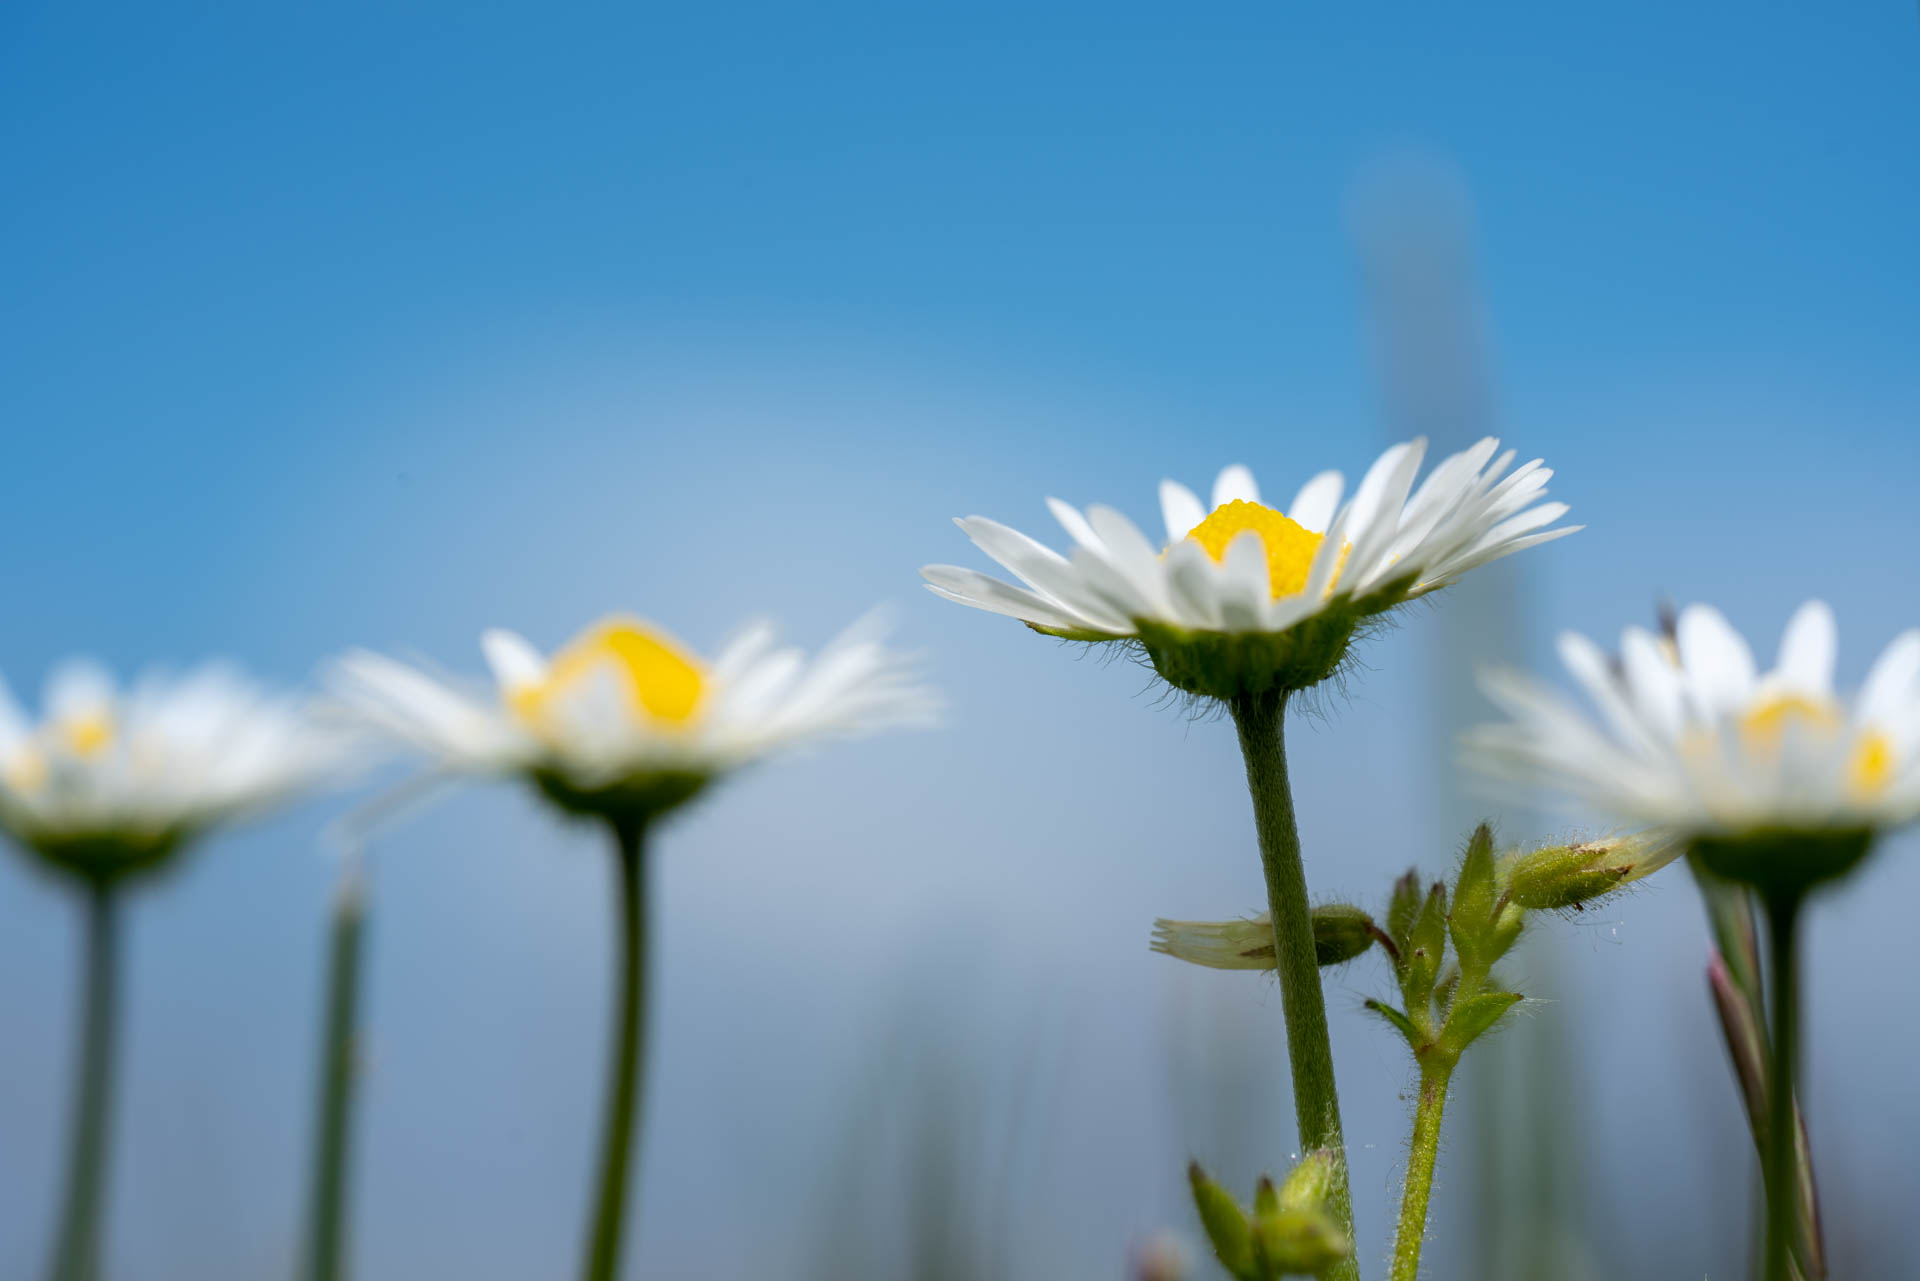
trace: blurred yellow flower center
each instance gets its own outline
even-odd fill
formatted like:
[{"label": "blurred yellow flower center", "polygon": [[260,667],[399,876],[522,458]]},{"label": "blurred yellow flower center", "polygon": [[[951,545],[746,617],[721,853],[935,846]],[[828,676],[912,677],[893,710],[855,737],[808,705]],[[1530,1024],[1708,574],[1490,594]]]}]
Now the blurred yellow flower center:
[{"label": "blurred yellow flower center", "polygon": [[538,723],[553,700],[596,672],[612,670],[625,682],[635,715],[642,719],[680,725],[691,720],[699,708],[704,686],[703,666],[664,635],[632,620],[617,619],[597,624],[554,655],[541,682],[510,691],[509,702],[524,719]]},{"label": "blurred yellow flower center", "polygon": [[1265,550],[1272,597],[1278,599],[1304,591],[1316,555],[1325,535],[1308,530],[1279,511],[1254,502],[1235,500],[1216,509],[1186,535],[1200,544],[1217,564],[1223,562],[1229,544],[1237,534],[1250,530],[1259,535]]},{"label": "blurred yellow flower center", "polygon": [[74,755],[82,757],[93,756],[104,750],[112,743],[114,736],[114,724],[109,714],[104,711],[93,711],[62,722],[58,727],[58,731],[66,746]]},{"label": "blurred yellow flower center", "polygon": [[1883,731],[1870,729],[1861,734],[1849,762],[1848,773],[1850,785],[1859,796],[1870,796],[1882,790],[1891,779],[1894,767],[1894,756],[1891,740]]},{"label": "blurred yellow flower center", "polygon": [[1767,747],[1778,746],[1790,727],[1827,732],[1839,727],[1841,714],[1830,702],[1798,693],[1782,693],[1765,698],[1748,709],[1741,717],[1740,728],[1751,745]]}]

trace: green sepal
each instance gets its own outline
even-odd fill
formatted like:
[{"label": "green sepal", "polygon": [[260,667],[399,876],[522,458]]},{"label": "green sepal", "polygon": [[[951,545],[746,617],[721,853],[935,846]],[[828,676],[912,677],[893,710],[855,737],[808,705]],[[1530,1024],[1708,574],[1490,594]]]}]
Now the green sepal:
[{"label": "green sepal", "polygon": [[1508,903],[1500,909],[1490,927],[1488,951],[1492,960],[1497,961],[1509,951],[1524,929],[1525,914],[1521,907],[1512,903]]},{"label": "green sepal", "polygon": [[1090,643],[1122,641],[1132,638],[1082,629],[1054,628],[1030,622],[1024,624],[1037,633],[1064,640]]},{"label": "green sepal", "polygon": [[1387,932],[1403,956],[1411,947],[1411,931],[1423,903],[1420,877],[1417,869],[1410,869],[1395,881],[1387,913]]},{"label": "green sepal", "polygon": [[1351,1246],[1333,1218],[1321,1210],[1302,1208],[1281,1208],[1272,1213],[1256,1216],[1252,1229],[1255,1260],[1262,1276],[1313,1275],[1346,1257]]},{"label": "green sepal", "polygon": [[1378,929],[1370,915],[1353,905],[1341,903],[1329,903],[1313,908],[1311,914],[1312,930],[1317,964],[1322,967],[1334,966],[1352,960],[1365,953],[1377,941]]},{"label": "green sepal", "polygon": [[1509,992],[1483,992],[1460,1001],[1450,1012],[1438,1042],[1439,1048],[1455,1058],[1471,1043],[1495,1025],[1523,997]]},{"label": "green sepal", "polygon": [[1135,619],[1138,636],[1156,670],[1169,684],[1190,694],[1227,700],[1279,691],[1285,693],[1308,689],[1338,672],[1363,616],[1341,601],[1333,601],[1320,611],[1282,631],[1223,632],[1187,629],[1155,620]]},{"label": "green sepal", "polygon": [[711,774],[684,770],[656,770],[616,778],[605,783],[583,784],[557,770],[544,769],[533,771],[532,780],[543,795],[562,810],[576,815],[603,819],[617,826],[643,826],[697,797],[711,779]]},{"label": "green sepal", "polygon": [[1401,985],[1408,1015],[1422,1021],[1431,1007],[1434,984],[1444,958],[1447,933],[1447,898],[1444,883],[1435,882],[1427,896],[1423,906],[1409,933],[1409,947],[1403,950],[1400,968]]},{"label": "green sepal", "polygon": [[92,884],[107,885],[153,874],[169,868],[190,840],[191,832],[181,828],[165,828],[149,832],[131,831],[45,835],[29,828],[19,834],[21,843],[30,853],[62,873]]},{"label": "green sepal", "polygon": [[1308,1152],[1288,1175],[1279,1188],[1278,1199],[1280,1208],[1318,1208],[1324,1206],[1332,1192],[1340,1159],[1331,1149],[1321,1148]]},{"label": "green sepal", "polygon": [[1230,1194],[1206,1175],[1196,1161],[1189,1164],[1189,1177],[1195,1205],[1203,1227],[1218,1259],[1226,1270],[1241,1281],[1265,1281],[1256,1268],[1251,1226],[1244,1212]]},{"label": "green sepal", "polygon": [[1424,1040],[1422,1033],[1418,1030],[1406,1014],[1378,1000],[1369,999],[1364,1002],[1365,1008],[1386,1020],[1401,1034],[1411,1048],[1417,1050]]},{"label": "green sepal", "polygon": [[1822,882],[1839,879],[1851,872],[1869,854],[1875,832],[1866,828],[1843,830],[1763,828],[1736,835],[1694,838],[1689,852],[1717,876],[1756,888],[1767,901],[1783,901],[1800,896]]},{"label": "green sepal", "polygon": [[1276,1213],[1281,1208],[1276,1185],[1270,1176],[1262,1175],[1257,1182],[1253,1204],[1253,1213],[1254,1217]]}]

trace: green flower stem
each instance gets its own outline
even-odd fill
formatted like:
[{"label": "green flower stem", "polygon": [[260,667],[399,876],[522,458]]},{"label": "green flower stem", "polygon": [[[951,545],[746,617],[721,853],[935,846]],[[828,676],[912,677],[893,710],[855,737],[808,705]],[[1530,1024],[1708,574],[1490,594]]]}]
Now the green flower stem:
[{"label": "green flower stem", "polygon": [[1390,1281],[1415,1281],[1418,1273],[1447,1094],[1453,1065],[1449,1062],[1435,1062],[1423,1066],[1409,1153],[1406,1177],[1391,1266]]},{"label": "green flower stem", "polygon": [[586,1281],[610,1281],[617,1276],[628,1191],[630,1159],[639,1128],[638,1092],[644,1048],[646,968],[646,870],[644,856],[645,824],[638,821],[615,821],[614,828],[619,865],[619,925],[621,941],[615,1013],[617,1030],[605,1109],[597,1189],[583,1274]]},{"label": "green flower stem", "polygon": [[86,954],[78,1086],[75,1102],[65,1199],[50,1272],[51,1281],[95,1281],[100,1272],[100,1218],[104,1198],[118,996],[119,914],[115,888],[107,878],[87,881]]},{"label": "green flower stem", "polygon": [[[1310,905],[1286,763],[1284,740],[1285,691],[1239,696],[1230,703],[1245,761],[1267,888],[1291,1068],[1294,1103],[1301,1150],[1330,1149],[1336,1157],[1328,1199],[1328,1209],[1351,1244],[1353,1240],[1353,1220],[1344,1145],[1324,1000],[1312,934]],[[1358,1281],[1359,1271],[1351,1248],[1346,1258],[1325,1274],[1333,1281]]]},{"label": "green flower stem", "polygon": [[305,1281],[336,1281],[346,1273],[345,1248],[353,1095],[357,1074],[355,1064],[365,900],[359,869],[350,866],[342,880],[329,929],[328,972],[315,1133],[315,1150],[310,1199]]},{"label": "green flower stem", "polygon": [[1802,895],[1797,890],[1769,894],[1766,898],[1773,985],[1771,1063],[1768,1078],[1768,1118],[1764,1171],[1768,1205],[1765,1256],[1767,1281],[1787,1281],[1792,1274],[1791,1254],[1799,1223],[1798,1154],[1795,1101],[1798,1025],[1797,930]]}]

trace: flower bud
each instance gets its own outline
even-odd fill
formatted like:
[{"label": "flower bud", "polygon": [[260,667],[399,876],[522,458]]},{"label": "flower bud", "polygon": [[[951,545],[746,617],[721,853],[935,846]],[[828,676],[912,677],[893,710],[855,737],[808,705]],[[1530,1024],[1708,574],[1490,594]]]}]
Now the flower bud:
[{"label": "flower bud", "polygon": [[1222,1266],[1236,1278],[1257,1277],[1251,1227],[1244,1212],[1229,1193],[1206,1175],[1196,1161],[1189,1164],[1189,1177],[1196,1208],[1205,1231]]},{"label": "flower bud", "polygon": [[[1150,949],[1203,967],[1231,970],[1272,970],[1276,968],[1273,934],[1268,912],[1253,917],[1221,922],[1174,921],[1162,918],[1155,921]],[[1343,964],[1363,954],[1381,936],[1370,915],[1350,904],[1332,903],[1313,908],[1311,919],[1316,958],[1321,967]]]},{"label": "flower bud", "polygon": [[1282,1208],[1321,1208],[1333,1190],[1339,1158],[1331,1149],[1322,1148],[1308,1152],[1289,1174],[1278,1190],[1278,1205]]},{"label": "flower bud", "polygon": [[1252,1224],[1253,1254],[1268,1276],[1295,1274],[1316,1274],[1347,1256],[1350,1246],[1343,1232],[1329,1215],[1318,1209],[1290,1209],[1282,1207],[1272,1213],[1258,1216]]}]

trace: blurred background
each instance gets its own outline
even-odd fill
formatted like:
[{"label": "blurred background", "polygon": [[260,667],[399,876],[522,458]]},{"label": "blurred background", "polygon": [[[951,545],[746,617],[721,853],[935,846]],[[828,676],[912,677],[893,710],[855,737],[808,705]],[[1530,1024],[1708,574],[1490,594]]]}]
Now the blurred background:
[{"label": "blurred background", "polygon": [[[656,1038],[630,1276],[1113,1278],[1163,1228],[1198,1244],[1182,1176],[1191,1155],[1240,1186],[1294,1153],[1273,980],[1185,969],[1146,950],[1153,917],[1229,918],[1263,905],[1248,803],[1230,728],[1168,707],[1138,666],[1102,662],[918,590],[921,563],[985,564],[947,518],[977,511],[1054,540],[1044,495],[1156,517],[1155,483],[1248,462],[1273,495],[1419,431],[1449,450],[1490,429],[1557,468],[1553,489],[1591,527],[1452,591],[1364,653],[1370,669],[1291,736],[1311,883],[1376,906],[1406,865],[1443,872],[1477,816],[1525,838],[1581,817],[1522,813],[1462,790],[1449,738],[1483,714],[1469,672],[1488,657],[1541,665],[1561,628],[1610,639],[1665,598],[1717,602],[1764,653],[1804,597],[1836,606],[1846,682],[1920,612],[1912,565],[1920,394],[1920,21],[1894,1],[1816,8],[1486,5],[1470,13],[1242,5],[1180,16],[1161,6],[584,10],[8,6],[0,14],[0,520],[7,531],[0,671],[27,698],[61,654],[87,651],[122,669],[227,654],[284,683],[357,643],[479,672],[478,631],[507,623],[548,647],[609,610],[642,612],[704,649],[760,614],[812,647],[870,606],[889,605],[952,705],[945,730],[837,748],[744,775],[675,823],[658,846]],[[382,835],[373,850],[366,1061],[354,1219],[358,1276],[525,1280],[571,1268],[582,1224],[608,1006],[611,860],[505,785],[469,789]],[[1756,1165],[1701,978],[1707,938],[1693,887],[1675,867],[1620,904],[1542,930],[1519,967],[1524,991],[1548,999],[1459,1075],[1431,1233],[1434,1277],[1742,1277]],[[332,864],[318,835],[357,798],[335,797],[211,842],[134,912],[108,1262],[113,1276],[209,1281],[288,1275],[299,1230]],[[1812,920],[1809,1109],[1836,1278],[1920,1274],[1910,938],[1920,845],[1903,836]],[[63,889],[9,858],[0,880],[0,1274],[30,1275],[47,1245],[68,1099],[78,911]],[[1414,1080],[1403,1049],[1359,1007],[1390,980],[1366,960],[1328,980],[1366,1271],[1383,1272]]]}]

